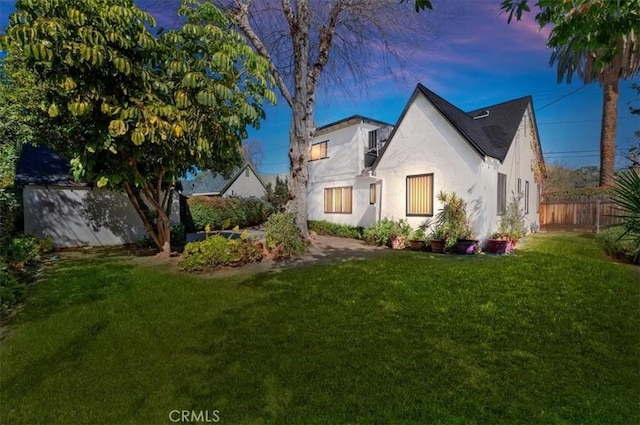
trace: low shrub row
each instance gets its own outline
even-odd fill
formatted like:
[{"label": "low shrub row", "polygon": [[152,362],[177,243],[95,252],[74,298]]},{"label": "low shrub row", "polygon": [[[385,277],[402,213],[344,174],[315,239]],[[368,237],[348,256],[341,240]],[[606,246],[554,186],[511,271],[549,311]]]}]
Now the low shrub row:
[{"label": "low shrub row", "polygon": [[219,230],[223,228],[225,223],[229,223],[233,226],[246,227],[259,225],[265,222],[268,217],[272,214],[273,209],[269,204],[257,199],[240,199],[198,196],[190,198],[188,203],[190,216],[191,219],[186,231],[202,231],[208,226],[214,230]]},{"label": "low shrub row", "polygon": [[[229,239],[220,235],[213,235],[202,241],[193,242],[186,244],[179,266],[181,270],[190,271],[209,271],[221,266],[238,267],[249,263],[261,261],[264,255],[262,242],[255,242],[248,240],[244,235],[239,239]],[[301,255],[306,249],[306,244],[299,234],[292,215],[287,213],[275,213],[269,217],[266,223],[265,244],[274,259]]]},{"label": "low shrub row", "polygon": [[604,250],[608,255],[619,260],[631,263],[640,264],[640,249],[634,242],[632,238],[623,236],[624,230],[622,227],[614,226],[598,234],[597,239]]},{"label": "low shrub row", "polygon": [[232,240],[219,235],[214,235],[202,241],[194,242],[186,244],[182,258],[179,264],[180,270],[191,271],[209,271],[221,266],[225,266],[238,267],[249,263],[261,261],[263,257],[262,249],[248,241],[243,239]]},{"label": "low shrub row", "polygon": [[334,223],[322,220],[323,221],[314,221],[308,220],[308,227],[309,231],[313,231],[320,235],[334,236],[347,238],[362,239],[364,228],[349,225]]}]

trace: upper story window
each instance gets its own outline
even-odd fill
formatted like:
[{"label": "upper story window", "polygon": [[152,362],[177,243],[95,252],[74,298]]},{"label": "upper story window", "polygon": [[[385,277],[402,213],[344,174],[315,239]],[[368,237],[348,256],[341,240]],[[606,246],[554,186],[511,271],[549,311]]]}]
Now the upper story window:
[{"label": "upper story window", "polygon": [[377,148],[378,130],[376,129],[377,130],[372,130],[368,132],[368,149],[375,149]]},{"label": "upper story window", "polygon": [[320,159],[327,158],[327,142],[329,141],[322,141],[324,142],[317,143],[312,145],[311,148],[310,156],[310,160],[316,160]]}]

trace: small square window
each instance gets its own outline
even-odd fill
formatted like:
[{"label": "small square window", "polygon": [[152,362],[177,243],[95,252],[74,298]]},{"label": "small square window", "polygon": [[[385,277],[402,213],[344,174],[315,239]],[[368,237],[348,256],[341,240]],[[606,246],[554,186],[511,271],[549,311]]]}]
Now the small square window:
[{"label": "small square window", "polygon": [[327,141],[322,141],[324,142],[317,143],[312,145],[311,148],[310,156],[310,160],[315,160],[327,158]]}]

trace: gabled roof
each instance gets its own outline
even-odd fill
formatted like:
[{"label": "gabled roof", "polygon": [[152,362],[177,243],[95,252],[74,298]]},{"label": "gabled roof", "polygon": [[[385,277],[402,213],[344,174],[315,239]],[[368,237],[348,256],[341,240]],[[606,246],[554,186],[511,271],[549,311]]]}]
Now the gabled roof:
[{"label": "gabled roof", "polygon": [[418,84],[418,89],[441,111],[443,115],[469,142],[481,154],[495,158],[501,161],[504,160],[516,133],[525,111],[531,100],[530,96],[523,97],[498,104],[481,108],[466,113],[445,100],[420,84]]},{"label": "gabled roof", "polygon": [[[410,106],[419,94],[424,95],[441,114],[465,139],[481,156],[489,156],[504,161],[528,105],[532,103],[532,97],[528,96],[477,109],[473,111],[465,112],[455,106],[421,84],[418,84],[399,119],[389,139],[392,143],[394,134],[407,112]],[[387,143],[373,167],[375,168],[383,156],[386,149],[390,143]]]},{"label": "gabled roof", "polygon": [[212,195],[224,194],[226,191],[248,167],[254,174],[262,186],[265,187],[263,180],[250,163],[246,163],[235,171],[229,179],[220,174],[214,174],[210,171],[205,171],[192,180],[183,180],[180,182],[182,186],[182,194],[187,196],[203,194]]},{"label": "gabled roof", "polygon": [[354,124],[361,123],[366,123],[383,126],[394,126],[391,124],[378,120],[362,116],[363,115],[353,115],[346,118],[336,121],[330,123],[317,128],[314,136],[327,132],[326,130],[336,127],[346,127]]},{"label": "gabled roof", "polygon": [[27,185],[60,186],[86,186],[86,184],[76,182],[70,174],[70,161],[46,146],[34,146],[30,144],[25,144],[22,148],[16,168],[15,184],[19,187]]}]

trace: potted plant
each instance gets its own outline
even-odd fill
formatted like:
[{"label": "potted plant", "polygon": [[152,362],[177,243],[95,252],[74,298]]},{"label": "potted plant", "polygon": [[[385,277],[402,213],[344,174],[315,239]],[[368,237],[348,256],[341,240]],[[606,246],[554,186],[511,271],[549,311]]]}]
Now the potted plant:
[{"label": "potted plant", "polygon": [[444,253],[446,241],[446,235],[444,230],[442,226],[436,226],[430,234],[429,236],[430,244],[431,251],[435,253]]},{"label": "potted plant", "polygon": [[404,249],[409,241],[411,233],[411,228],[408,222],[404,219],[400,219],[397,221],[393,221],[392,229],[391,230],[389,240],[390,247],[393,249]]},{"label": "potted plant", "polygon": [[466,202],[453,192],[449,193],[441,191],[438,195],[438,199],[443,206],[436,216],[437,227],[439,227],[444,235],[445,245],[445,250],[466,254],[472,254],[476,252],[477,242],[473,237],[473,230],[468,220],[466,209]]},{"label": "potted plant", "polygon": [[411,237],[409,241],[409,245],[412,250],[421,250],[425,248],[426,234],[424,228],[419,227],[411,233]]},{"label": "potted plant", "polygon": [[526,234],[526,229],[523,211],[520,208],[520,200],[524,194],[520,193],[518,194],[513,194],[511,200],[507,206],[505,213],[501,217],[498,230],[491,235],[487,242],[486,250],[491,253],[504,254],[508,253],[515,248],[520,239]]}]

